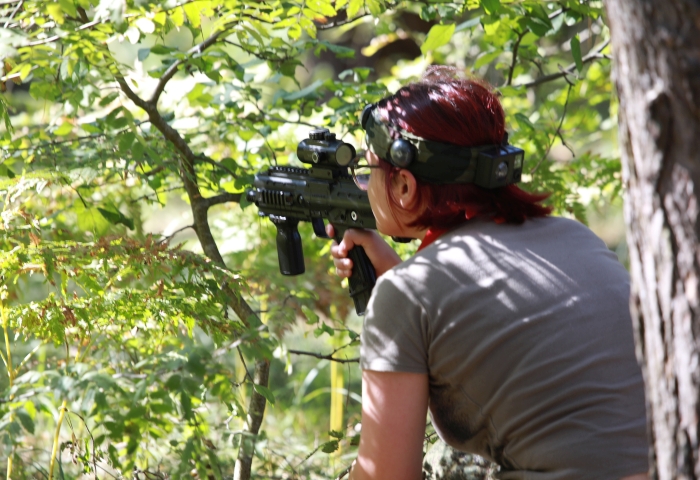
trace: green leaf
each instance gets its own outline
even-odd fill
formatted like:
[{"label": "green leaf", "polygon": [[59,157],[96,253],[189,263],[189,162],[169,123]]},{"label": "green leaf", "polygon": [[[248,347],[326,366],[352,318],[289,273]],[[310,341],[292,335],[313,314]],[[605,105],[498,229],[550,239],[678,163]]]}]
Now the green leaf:
[{"label": "green leaf", "polygon": [[331,327],[327,325],[323,322],[319,327],[314,330],[314,336],[317,338],[326,333],[330,336],[332,336],[335,334],[335,330]]},{"label": "green leaf", "polygon": [[121,153],[125,154],[130,152],[131,145],[134,143],[135,135],[132,131],[128,131],[121,135],[119,139],[118,149]]},{"label": "green leaf", "polygon": [[101,296],[104,292],[102,287],[95,279],[88,275],[84,275],[79,278],[78,283],[88,290],[93,294],[99,295]]},{"label": "green leaf", "polygon": [[313,324],[318,323],[319,319],[318,315],[311,309],[305,305],[301,306],[302,311],[306,317],[307,319],[307,324]]},{"label": "green leaf", "polygon": [[496,13],[500,10],[500,0],[480,0],[481,5],[488,14],[492,15]]},{"label": "green leaf", "polygon": [[131,155],[133,160],[138,161],[142,160],[144,155],[144,147],[142,143],[138,142],[137,142],[132,145],[131,151]]},{"label": "green leaf", "polygon": [[[119,92],[112,92],[100,100],[99,105],[99,106],[104,107],[115,100],[119,96]],[[85,127],[83,124],[83,129],[85,129]],[[91,133],[95,133],[97,132],[93,132]]]},{"label": "green leaf", "polygon": [[146,415],[147,411],[147,407],[139,405],[132,408],[129,411],[124,418],[126,420],[142,418]]},{"label": "green leaf", "polygon": [[456,26],[455,24],[444,25],[438,24],[432,26],[425,41],[421,47],[421,52],[425,55],[429,52],[449,42],[455,30]]},{"label": "green leaf", "polygon": [[580,41],[577,35],[572,38],[570,43],[572,56],[573,56],[577,69],[580,74],[583,68]]},{"label": "green leaf", "polygon": [[339,449],[339,442],[336,440],[332,440],[330,441],[325,443],[321,445],[321,448],[322,452],[327,453],[332,453]]},{"label": "green leaf", "polygon": [[85,208],[82,203],[82,201],[77,201],[74,207],[77,217],[77,222],[78,228],[82,231],[89,231],[100,235],[106,231],[109,227],[109,223],[100,213],[98,209],[94,208]]},{"label": "green leaf", "polygon": [[60,5],[63,12],[70,16],[75,17],[77,17],[77,11],[75,6],[73,0],[58,0],[59,5]]},{"label": "green leaf", "polygon": [[151,52],[151,48],[143,48],[139,49],[137,54],[138,60],[142,62],[149,56]]},{"label": "green leaf", "polygon": [[552,28],[551,22],[544,22],[541,18],[537,17],[527,17],[526,22],[526,26],[535,34],[540,37],[545,36]]},{"label": "green leaf", "polygon": [[344,438],[344,436],[345,436],[343,432],[331,430],[330,432],[329,430],[329,435],[334,438],[339,439],[339,440]]},{"label": "green leaf", "polygon": [[24,429],[31,434],[34,434],[35,425],[33,420],[29,414],[23,410],[17,410],[15,413],[21,424]]},{"label": "green leaf", "polygon": [[481,67],[490,63],[501,55],[502,51],[501,50],[497,50],[492,52],[487,53],[479,57],[475,62],[473,66],[474,69],[477,69]]},{"label": "green leaf", "polygon": [[475,27],[479,25],[481,21],[481,16],[475,16],[475,17],[468,20],[456,26],[455,31],[455,33],[470,29]]},{"label": "green leaf", "polygon": [[150,48],[150,52],[157,55],[162,55],[171,53],[173,50],[173,48],[165,46],[165,45],[158,44],[151,47]]},{"label": "green leaf", "polygon": [[324,82],[321,80],[317,80],[303,89],[298,91],[287,94],[287,95],[283,97],[287,100],[295,100],[309,96],[313,94]]},{"label": "green leaf", "polygon": [[133,220],[127,217],[117,210],[109,210],[102,208],[96,208],[102,216],[108,221],[112,224],[120,224],[124,225],[131,230],[135,229]]},{"label": "green leaf", "polygon": [[528,117],[523,114],[519,112],[515,114],[516,121],[517,120],[519,125],[526,128],[534,131],[535,127],[531,122]]},{"label": "green leaf", "polygon": [[192,417],[192,401],[189,395],[185,392],[181,392],[180,397],[180,402],[183,413],[184,418],[188,419]]},{"label": "green leaf", "polygon": [[254,390],[265,398],[271,405],[274,405],[275,399],[275,398],[271,390],[263,385],[253,384],[253,386]]},{"label": "green leaf", "polygon": [[7,166],[3,164],[0,164],[0,176],[5,176],[11,179],[16,177],[16,174]]}]

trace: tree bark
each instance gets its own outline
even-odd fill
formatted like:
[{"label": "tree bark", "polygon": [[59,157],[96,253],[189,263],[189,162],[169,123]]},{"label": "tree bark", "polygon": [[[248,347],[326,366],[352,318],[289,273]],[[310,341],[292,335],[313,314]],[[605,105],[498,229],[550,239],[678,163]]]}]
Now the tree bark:
[{"label": "tree bark", "polygon": [[700,253],[698,243],[700,228],[698,197],[700,186],[700,3],[692,0],[605,0],[611,30],[615,81],[619,98],[619,134],[625,190],[625,209],[632,281],[631,306],[638,354],[646,384],[652,476],[661,479],[700,479],[699,425],[700,393]]}]

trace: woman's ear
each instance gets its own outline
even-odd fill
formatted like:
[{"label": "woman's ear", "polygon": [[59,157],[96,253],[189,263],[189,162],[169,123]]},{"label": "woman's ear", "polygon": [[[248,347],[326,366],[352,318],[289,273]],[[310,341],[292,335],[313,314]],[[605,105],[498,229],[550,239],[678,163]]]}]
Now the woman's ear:
[{"label": "woman's ear", "polygon": [[401,169],[394,175],[392,183],[393,196],[403,209],[413,209],[418,199],[417,194],[417,181],[411,172],[405,169]]}]

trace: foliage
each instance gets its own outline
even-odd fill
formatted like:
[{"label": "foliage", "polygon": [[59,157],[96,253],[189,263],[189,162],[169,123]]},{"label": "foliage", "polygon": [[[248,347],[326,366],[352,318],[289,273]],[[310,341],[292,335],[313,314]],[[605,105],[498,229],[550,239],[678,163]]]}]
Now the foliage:
[{"label": "foliage", "polygon": [[[64,477],[107,473],[118,478],[247,477],[246,464],[253,460],[253,477],[325,478],[343,471],[354,453],[359,407],[359,372],[353,362],[329,370],[329,361],[355,358],[359,326],[344,288],[329,274],[328,244],[312,239],[310,226],[301,226],[308,273],[295,279],[278,275],[273,226],[259,220],[243,194],[257,171],[271,164],[296,163],[295,146],[311,126],[324,125],[357,145],[361,140],[357,118],[361,108],[416,77],[431,63],[450,63],[489,81],[499,90],[507,114],[511,141],[528,152],[525,188],[548,191],[556,212],[585,220],[586,207],[617,195],[619,160],[608,152],[615,146],[607,38],[600,2],[514,0],[391,2],[380,0],[257,2],[194,0],[9,0],[0,4],[3,71],[0,102],[0,184],[3,200],[0,267],[5,376],[0,378],[0,456],[13,478]],[[184,207],[189,220],[153,228],[154,220]],[[259,401],[270,404],[260,433],[254,426]],[[406,49],[391,53],[403,41],[421,47],[415,58]],[[396,246],[409,255],[415,246]],[[329,396],[336,400],[329,419]]]}]

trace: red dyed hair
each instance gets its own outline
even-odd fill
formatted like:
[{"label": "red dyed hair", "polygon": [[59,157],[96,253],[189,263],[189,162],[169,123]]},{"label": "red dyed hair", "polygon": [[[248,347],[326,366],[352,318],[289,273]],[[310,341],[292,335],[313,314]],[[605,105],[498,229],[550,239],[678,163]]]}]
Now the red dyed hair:
[{"label": "red dyed hair", "polygon": [[[470,79],[457,78],[455,69],[447,67],[430,67],[421,81],[407,85],[378,103],[377,108],[383,121],[427,140],[452,144],[467,147],[502,143],[505,132],[505,123],[503,110],[496,96],[485,83]],[[417,202],[413,208],[407,209],[408,213],[417,213],[424,207],[423,211],[409,226],[444,229],[454,227],[469,219],[479,217],[493,220],[499,223],[522,223],[528,218],[547,216],[552,208],[539,204],[550,195],[546,193],[535,194],[526,192],[515,185],[510,185],[493,189],[487,189],[471,184],[431,184],[418,179]],[[385,174],[387,191],[391,192],[391,183],[395,175],[400,169],[383,160],[380,165]],[[389,200],[396,208],[402,208],[390,192]]]}]

